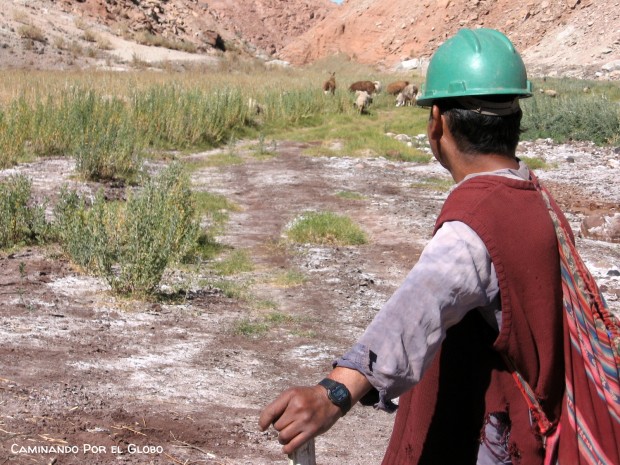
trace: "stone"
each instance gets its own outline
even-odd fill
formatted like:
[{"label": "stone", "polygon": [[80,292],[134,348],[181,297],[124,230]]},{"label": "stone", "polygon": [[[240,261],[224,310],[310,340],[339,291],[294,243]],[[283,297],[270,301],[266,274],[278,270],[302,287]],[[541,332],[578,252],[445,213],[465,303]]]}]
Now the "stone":
[{"label": "stone", "polygon": [[613,213],[608,214],[595,214],[585,217],[582,221],[580,229],[584,237],[591,239],[614,243],[620,243],[620,213]]},{"label": "stone", "polygon": [[620,60],[615,60],[605,64],[600,68],[603,70],[609,72],[617,70],[620,70]]},{"label": "stone", "polygon": [[411,70],[419,68],[420,64],[420,60],[416,58],[411,59],[400,62],[396,67],[396,70]]}]

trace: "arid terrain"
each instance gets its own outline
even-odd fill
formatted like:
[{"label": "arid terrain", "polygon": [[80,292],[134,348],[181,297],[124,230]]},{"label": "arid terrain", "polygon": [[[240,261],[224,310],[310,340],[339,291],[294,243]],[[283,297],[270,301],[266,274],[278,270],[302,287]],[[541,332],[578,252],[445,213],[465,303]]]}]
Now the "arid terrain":
[{"label": "arid terrain", "polygon": [[[168,464],[285,465],[274,431],[260,432],[256,424],[260,409],[288,385],[318,382],[336,358],[353,343],[413,265],[430,236],[434,220],[448,191],[441,188],[450,175],[435,162],[411,163],[372,158],[304,156],[305,144],[282,141],[270,146],[270,156],[255,157],[255,141],[245,141],[236,148],[245,163],[221,168],[204,168],[193,175],[194,188],[224,195],[238,206],[218,241],[227,247],[250,252],[255,268],[234,278],[247,287],[248,297],[228,297],[219,284],[220,277],[191,270],[169,272],[163,281],[170,298],[149,303],[113,297],[104,282],[80,272],[55,249],[34,247],[0,254],[0,465]],[[338,52],[388,70],[409,59],[428,57],[445,36],[460,26],[504,27],[519,47],[533,72],[543,75],[573,75],[590,79],[619,79],[615,67],[602,68],[620,58],[620,12],[617,2],[584,0],[550,1],[522,6],[507,1],[449,0],[413,2],[376,0],[346,0],[340,7],[326,0],[254,1],[6,0],[0,12],[0,69],[127,69],[138,63],[174,63],[180,70],[195,63],[212,63],[231,51],[218,49],[218,37],[239,53],[286,61],[295,66]],[[537,172],[567,213],[581,252],[614,312],[620,314],[620,211],[620,148],[580,143],[561,145],[542,140],[520,144],[519,155],[544,159],[551,168]],[[391,431],[394,416],[357,406],[330,431],[317,439],[317,463],[324,465],[379,465]],[[285,241],[285,229],[301,212],[324,209],[351,216],[369,235],[369,244],[353,247],[298,245]],[[63,157],[40,160],[0,171],[0,179],[18,172],[31,178],[36,198],[54,201],[62,185],[76,186],[73,160]],[[196,44],[194,52],[138,44],[129,33],[143,30]],[[285,286],[274,277],[292,271],[305,277],[305,282]],[[266,325],[261,333],[245,335],[238,332],[240,323]],[[592,215],[607,222],[582,232],[583,221]],[[25,26],[37,26],[45,40],[23,37]],[[216,150],[187,156],[199,160],[218,155]],[[340,192],[355,192],[359,198],[342,198]],[[100,186],[80,184],[81,189],[94,191]]]},{"label": "arid terrain", "polygon": [[[517,46],[532,76],[570,76],[591,79],[618,80],[620,76],[620,9],[616,0],[555,0],[522,4],[507,0],[428,0],[417,2],[406,0],[345,0],[341,5],[325,0],[213,0],[5,0],[0,11],[0,69],[24,68],[35,69],[107,69],[120,70],[148,64],[182,69],[200,63],[212,64],[214,59],[227,55],[251,56],[267,62],[276,61],[299,66],[336,54],[387,71],[400,68],[404,62],[422,71],[435,48],[460,28],[490,27],[503,31]],[[144,40],[145,35],[166,41],[167,47],[158,46],[154,40]]]},{"label": "arid terrain", "polygon": [[[269,158],[256,159],[251,149],[244,153],[247,162],[232,167],[203,169],[194,176],[195,187],[225,195],[241,207],[230,219],[226,234],[217,239],[231,248],[250,251],[256,269],[237,278],[251,284],[252,300],[227,298],[217,286],[198,283],[217,282],[215,277],[180,272],[165,278],[169,287],[179,282],[186,291],[169,302],[149,303],[113,298],[102,282],[81,273],[51,250],[35,248],[0,255],[0,361],[0,463],[33,464],[137,464],[200,463],[252,465],[286,463],[272,430],[261,434],[256,426],[259,409],[290,384],[317,382],[337,356],[349,347],[403,278],[428,240],[435,216],[447,192],[433,188],[438,180],[449,180],[447,173],[435,162],[419,164],[372,159],[308,157],[300,154],[305,144],[281,142]],[[579,233],[582,219],[594,212],[613,216],[620,201],[617,179],[619,154],[587,144],[557,145],[540,141],[521,144],[520,155],[545,158],[555,168],[538,173],[566,210],[578,238],[578,246],[615,312],[620,311],[620,244],[583,238]],[[394,417],[368,408],[357,407],[316,443],[318,464],[379,464]],[[369,244],[356,247],[323,247],[290,244],[282,240],[288,223],[307,210],[327,210],[349,215],[370,235]],[[1,172],[2,177],[18,171],[30,177],[38,196],[52,196],[64,182],[71,184],[72,163],[66,159],[48,159]],[[233,330],[241,321],[262,322],[273,308],[286,317],[269,323],[267,332],[254,336],[240,335]],[[306,276],[305,283],[283,288],[273,281],[274,275],[291,269]],[[346,200],[336,194],[345,191],[361,194],[359,200]],[[45,451],[44,446],[73,447],[62,453]],[[272,302],[267,311],[251,303],[255,301]],[[216,155],[215,151],[191,155],[198,159]]]}]

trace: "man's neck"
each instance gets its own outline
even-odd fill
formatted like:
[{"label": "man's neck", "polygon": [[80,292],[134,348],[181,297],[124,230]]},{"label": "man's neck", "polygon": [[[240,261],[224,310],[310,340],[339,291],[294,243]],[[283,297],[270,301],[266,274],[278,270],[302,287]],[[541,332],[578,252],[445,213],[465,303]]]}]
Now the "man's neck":
[{"label": "man's neck", "polygon": [[517,170],[519,167],[519,163],[516,157],[496,154],[470,155],[462,154],[459,158],[459,162],[455,163],[452,167],[451,173],[456,183],[462,181],[467,175],[486,172],[491,172],[504,169],[513,169]]}]

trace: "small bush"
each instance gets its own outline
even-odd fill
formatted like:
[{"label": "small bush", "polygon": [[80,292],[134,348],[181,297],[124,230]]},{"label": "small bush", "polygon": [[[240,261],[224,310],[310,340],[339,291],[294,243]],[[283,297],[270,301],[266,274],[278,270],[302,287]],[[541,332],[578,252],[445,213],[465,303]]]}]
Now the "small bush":
[{"label": "small bush", "polygon": [[110,40],[104,37],[98,36],[96,37],[97,47],[97,48],[101,50],[111,50],[114,48]]},{"label": "small bush", "polygon": [[366,235],[350,218],[330,212],[310,212],[297,219],[289,229],[287,234],[289,238],[295,242],[302,243],[324,244],[337,245],[359,245],[367,243]]},{"label": "small bush", "polygon": [[97,34],[91,30],[90,29],[86,29],[83,33],[83,40],[87,41],[88,42],[97,42],[98,38]]},{"label": "small bush", "polygon": [[196,208],[199,215],[205,216],[208,223],[210,232],[214,234],[220,232],[223,226],[228,220],[230,212],[237,212],[241,210],[239,206],[229,200],[224,196],[204,191],[194,192],[196,204]]},{"label": "small bush", "polygon": [[88,270],[104,277],[114,291],[120,294],[146,295],[155,293],[166,268],[169,264],[187,259],[196,250],[199,232],[189,180],[177,165],[173,165],[158,176],[147,181],[143,188],[129,194],[127,201],[122,204],[108,204],[99,192],[90,208],[76,193],[63,191],[60,201],[55,210],[58,235],[64,249],[74,261]]},{"label": "small bush", "polygon": [[136,42],[143,45],[167,48],[169,49],[183,51],[189,53],[197,53],[197,45],[181,40],[174,40],[160,35],[156,35],[149,32],[141,32],[135,36]]},{"label": "small bush", "polygon": [[44,33],[41,29],[36,26],[32,25],[21,25],[18,30],[20,37],[34,41],[44,43],[48,42]]},{"label": "small bush", "polygon": [[84,198],[79,196],[77,192],[63,188],[60,193],[60,198],[54,209],[54,229],[55,235],[61,246],[73,262],[87,271],[100,275],[116,261],[109,243],[108,223],[111,221],[109,211],[103,194],[99,191],[91,205]]},{"label": "small bush", "polygon": [[6,248],[24,244],[35,244],[45,241],[49,231],[49,225],[45,218],[45,209],[43,205],[33,205],[31,198],[31,183],[24,175],[12,175],[0,184],[0,248]]}]

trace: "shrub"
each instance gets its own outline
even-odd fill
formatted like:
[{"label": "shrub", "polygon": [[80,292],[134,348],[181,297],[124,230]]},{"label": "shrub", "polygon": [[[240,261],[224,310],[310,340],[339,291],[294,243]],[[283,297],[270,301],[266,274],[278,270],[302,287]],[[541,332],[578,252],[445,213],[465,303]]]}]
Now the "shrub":
[{"label": "shrub", "polygon": [[199,234],[199,226],[195,216],[194,204],[188,176],[177,165],[173,165],[154,178],[149,179],[142,188],[130,193],[126,203],[108,204],[100,192],[90,207],[74,192],[63,191],[60,201],[55,210],[58,234],[64,249],[74,261],[88,270],[104,277],[115,292],[121,294],[146,295],[155,293],[168,264],[187,259],[196,248]]},{"label": "shrub", "polygon": [[18,33],[20,37],[34,41],[45,43],[47,42],[47,40],[44,33],[41,29],[36,26],[26,24],[28,25],[21,25],[18,29]]},{"label": "shrub", "polygon": [[109,223],[108,212],[105,199],[101,190],[95,197],[91,205],[74,191],[63,188],[60,193],[60,198],[54,209],[54,233],[61,246],[75,264],[88,271],[100,274],[115,260],[109,247],[109,237],[107,223]]},{"label": "shrub", "polygon": [[36,244],[45,240],[49,231],[49,225],[45,218],[45,209],[43,205],[33,205],[31,199],[31,182],[24,175],[12,175],[0,184],[0,249],[22,244]]}]

